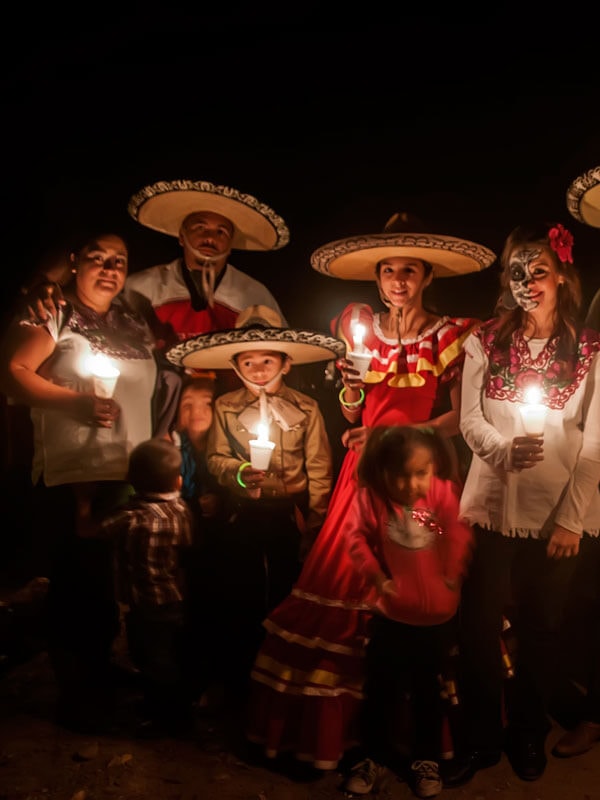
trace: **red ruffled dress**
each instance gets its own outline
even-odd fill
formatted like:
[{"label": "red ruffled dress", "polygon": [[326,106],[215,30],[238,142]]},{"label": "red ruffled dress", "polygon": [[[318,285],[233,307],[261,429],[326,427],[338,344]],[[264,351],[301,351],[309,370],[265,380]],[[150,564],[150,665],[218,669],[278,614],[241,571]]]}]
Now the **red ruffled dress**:
[{"label": "red ruffled dress", "polygon": [[[282,752],[292,752],[296,758],[324,770],[335,769],[345,751],[357,743],[358,712],[363,695],[365,647],[367,643],[367,625],[371,615],[370,589],[350,561],[345,537],[340,535],[357,489],[355,470],[359,454],[349,449],[344,459],[324,524],[304,564],[302,572],[291,593],[265,620],[266,635],[253,665],[246,734],[250,741],[263,745],[267,756],[275,757]],[[461,345],[478,320],[443,317],[415,339],[401,343],[383,336],[377,314],[367,305],[352,303],[331,324],[333,334],[346,341],[348,352],[352,349],[352,325],[358,321],[366,327],[364,344],[372,353],[361,423],[369,428],[378,424],[406,424],[424,422],[437,415],[436,408],[444,405],[443,398],[453,381],[460,380],[463,356]]]}]

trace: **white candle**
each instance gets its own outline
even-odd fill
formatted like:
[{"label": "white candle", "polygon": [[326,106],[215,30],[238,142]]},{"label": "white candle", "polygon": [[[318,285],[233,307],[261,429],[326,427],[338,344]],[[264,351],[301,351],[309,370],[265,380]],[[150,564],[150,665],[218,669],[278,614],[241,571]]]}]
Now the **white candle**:
[{"label": "white candle", "polygon": [[257,439],[249,441],[250,451],[250,456],[251,464],[254,469],[267,470],[269,467],[271,458],[275,443],[268,440],[268,426],[261,423],[257,425]]},{"label": "white candle", "polygon": [[365,326],[359,323],[354,323],[352,328],[353,336],[353,353],[364,353],[364,336],[366,331]]},{"label": "white candle", "polygon": [[544,434],[545,421],[548,410],[547,406],[541,402],[542,398],[542,393],[538,387],[530,387],[524,394],[525,403],[519,409],[526,435],[537,436]]},{"label": "white candle", "polygon": [[99,353],[89,357],[87,360],[87,366],[93,378],[94,392],[98,397],[107,398],[112,398],[117,380],[120,374],[120,372],[113,362],[103,354]]}]

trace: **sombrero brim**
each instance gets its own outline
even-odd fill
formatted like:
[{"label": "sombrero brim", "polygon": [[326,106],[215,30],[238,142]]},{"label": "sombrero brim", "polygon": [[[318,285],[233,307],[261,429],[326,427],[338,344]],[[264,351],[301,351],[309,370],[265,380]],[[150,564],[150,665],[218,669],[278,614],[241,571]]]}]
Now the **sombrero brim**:
[{"label": "sombrero brim", "polygon": [[231,360],[236,354],[250,350],[267,350],[281,352],[289,356],[294,364],[306,364],[345,357],[345,343],[337,338],[311,331],[277,328],[249,328],[220,331],[192,337],[169,349],[166,354],[168,360],[176,366],[193,369],[224,369],[231,368]]},{"label": "sombrero brim", "polygon": [[143,225],[171,236],[178,237],[183,220],[191,213],[205,211],[221,214],[232,222],[234,229],[232,248],[243,250],[259,250],[263,251],[279,249],[289,242],[289,231],[285,222],[269,207],[250,195],[241,193],[232,188],[201,181],[178,180],[169,182],[158,182],[144,188],[131,197],[128,206],[128,213],[137,221]]},{"label": "sombrero brim", "polygon": [[574,180],[568,188],[566,198],[568,210],[573,217],[584,224],[600,228],[600,165],[589,170]]},{"label": "sombrero brim", "polygon": [[330,276],[350,280],[376,280],[376,266],[382,259],[396,257],[408,257],[426,261],[432,265],[435,277],[450,277],[483,270],[491,265],[496,259],[494,252],[483,246],[467,240],[449,236],[418,233],[384,233],[365,236],[357,236],[331,242],[317,249],[311,256],[311,266],[317,271]]}]

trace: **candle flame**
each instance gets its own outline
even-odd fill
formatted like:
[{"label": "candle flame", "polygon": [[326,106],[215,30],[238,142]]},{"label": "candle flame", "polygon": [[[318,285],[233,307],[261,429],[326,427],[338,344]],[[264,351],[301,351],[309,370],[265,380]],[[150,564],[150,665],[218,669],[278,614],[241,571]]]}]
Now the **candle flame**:
[{"label": "candle flame", "polygon": [[365,325],[356,322],[353,326],[353,331],[354,347],[357,352],[363,345],[364,336],[366,331]]},{"label": "candle flame", "polygon": [[102,378],[111,378],[118,377],[120,373],[119,371],[110,359],[102,353],[98,353],[93,355],[88,356],[86,360],[86,367],[90,374]]},{"label": "candle flame", "polygon": [[531,386],[525,391],[524,396],[525,402],[533,405],[542,403],[542,393],[538,386]]},{"label": "candle flame", "polygon": [[266,443],[268,440],[268,424],[259,423],[257,426],[257,442],[262,443]]}]

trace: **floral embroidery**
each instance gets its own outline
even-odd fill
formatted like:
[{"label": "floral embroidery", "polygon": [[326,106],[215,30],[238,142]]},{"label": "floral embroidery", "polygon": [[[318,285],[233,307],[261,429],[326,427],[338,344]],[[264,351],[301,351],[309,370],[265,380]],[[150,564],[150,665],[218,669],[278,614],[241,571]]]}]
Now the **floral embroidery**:
[{"label": "floral embroidery", "polygon": [[67,323],[73,332],[82,336],[89,341],[93,351],[102,352],[109,357],[120,359],[147,359],[152,357],[152,342],[149,336],[147,327],[139,318],[114,303],[106,315],[100,315],[91,309],[73,302],[71,315]]},{"label": "floral embroidery", "polygon": [[492,321],[484,325],[476,334],[480,339],[489,360],[489,377],[484,391],[489,399],[523,402],[526,389],[534,385],[541,390],[545,403],[552,409],[562,409],[587,375],[592,358],[600,349],[600,336],[591,330],[582,331],[578,345],[577,354],[572,363],[556,358],[557,338],[550,339],[536,358],[532,357],[527,342],[520,331],[515,332],[508,352],[498,350],[495,346],[497,331]]},{"label": "floral embroidery", "polygon": [[556,252],[561,262],[566,262],[573,263],[572,248],[574,241],[572,234],[559,223],[551,228],[548,234],[551,248]]}]

